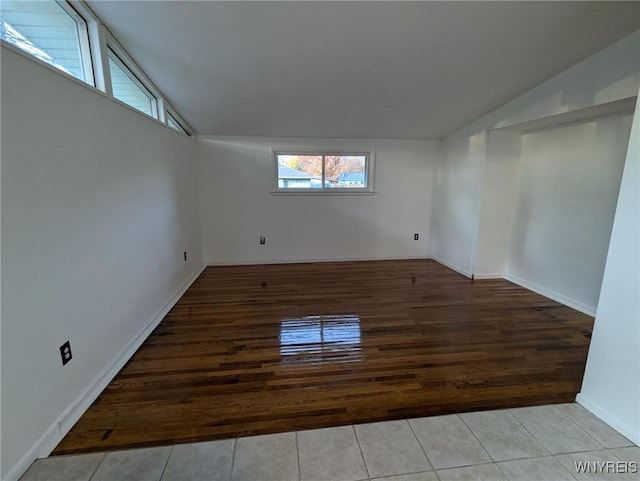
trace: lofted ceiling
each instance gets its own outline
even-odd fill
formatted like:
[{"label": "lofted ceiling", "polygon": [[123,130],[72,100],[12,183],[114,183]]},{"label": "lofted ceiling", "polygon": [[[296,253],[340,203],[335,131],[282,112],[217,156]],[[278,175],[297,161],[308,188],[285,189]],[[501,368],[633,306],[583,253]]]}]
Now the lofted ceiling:
[{"label": "lofted ceiling", "polygon": [[301,2],[127,1],[89,0],[88,4],[198,134],[264,136],[438,139],[482,116],[640,27],[640,2],[398,2],[353,2],[305,1]]}]

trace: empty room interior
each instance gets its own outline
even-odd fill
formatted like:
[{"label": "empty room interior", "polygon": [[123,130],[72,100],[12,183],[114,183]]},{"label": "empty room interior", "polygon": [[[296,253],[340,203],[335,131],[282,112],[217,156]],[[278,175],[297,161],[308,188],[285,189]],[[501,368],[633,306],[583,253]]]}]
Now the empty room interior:
[{"label": "empty room interior", "polygon": [[[145,479],[366,480],[398,475],[400,480],[524,479],[522,464],[545,458],[547,479],[581,479],[569,465],[581,451],[615,461],[620,479],[640,479],[640,320],[640,2],[285,2],[2,0],[1,7],[1,479]],[[517,441],[497,441],[487,424],[498,413],[540,450],[517,452]],[[207,464],[206,475],[196,476],[197,454],[179,454],[193,444]],[[575,445],[562,444],[560,437],[573,428]],[[191,475],[177,466],[181,456],[190,462]],[[397,440],[409,435],[415,456]]]}]

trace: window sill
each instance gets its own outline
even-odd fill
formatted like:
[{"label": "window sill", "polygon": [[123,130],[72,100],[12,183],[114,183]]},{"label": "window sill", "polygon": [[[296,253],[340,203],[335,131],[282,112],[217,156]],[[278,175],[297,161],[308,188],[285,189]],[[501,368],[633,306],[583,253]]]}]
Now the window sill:
[{"label": "window sill", "polygon": [[280,196],[374,196],[377,192],[375,191],[359,191],[355,192],[348,190],[322,190],[318,191],[302,190],[295,190],[280,190],[270,191],[271,195]]}]

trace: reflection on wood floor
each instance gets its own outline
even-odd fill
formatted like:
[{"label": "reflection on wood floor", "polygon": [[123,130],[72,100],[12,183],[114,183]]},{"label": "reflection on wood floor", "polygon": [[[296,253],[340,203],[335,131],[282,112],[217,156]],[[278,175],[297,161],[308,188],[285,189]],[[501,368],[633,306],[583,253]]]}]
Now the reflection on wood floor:
[{"label": "reflection on wood floor", "polygon": [[581,383],[593,319],[504,280],[471,281],[431,260],[405,260],[249,266],[208,267],[54,451],[58,454],[181,443],[438,414],[573,401]]}]

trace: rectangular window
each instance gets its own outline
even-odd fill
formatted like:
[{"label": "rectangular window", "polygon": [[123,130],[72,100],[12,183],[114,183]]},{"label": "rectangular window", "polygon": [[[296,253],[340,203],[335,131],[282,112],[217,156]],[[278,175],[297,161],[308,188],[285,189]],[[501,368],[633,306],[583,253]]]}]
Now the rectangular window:
[{"label": "rectangular window", "polygon": [[189,136],[189,133],[182,126],[178,121],[171,113],[167,112],[167,125],[174,130],[175,130],[185,135]]},{"label": "rectangular window", "polygon": [[371,171],[371,153],[319,153],[297,152],[276,152],[275,156],[277,183],[276,191],[292,191],[359,192],[372,192]]},{"label": "rectangular window", "polygon": [[140,111],[148,115],[157,119],[157,101],[155,97],[136,77],[131,71],[110,48],[108,54],[109,67],[113,94],[115,98]]},{"label": "rectangular window", "polygon": [[27,53],[89,84],[94,85],[94,81],[86,22],[70,5],[63,1],[45,0],[36,1],[2,0],[0,4],[0,38]]}]

